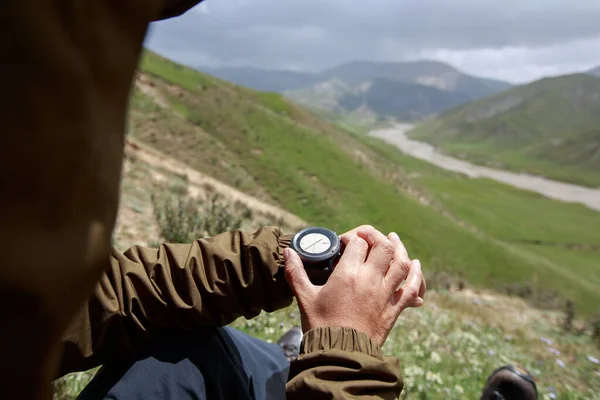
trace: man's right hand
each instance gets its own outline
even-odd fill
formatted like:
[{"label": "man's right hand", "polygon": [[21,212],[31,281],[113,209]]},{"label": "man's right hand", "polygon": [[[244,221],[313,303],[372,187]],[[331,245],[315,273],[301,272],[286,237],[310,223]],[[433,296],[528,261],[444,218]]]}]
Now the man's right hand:
[{"label": "man's right hand", "polygon": [[284,250],[286,278],[297,299],[302,316],[302,327],[304,332],[315,328],[336,326],[351,328],[367,334],[379,345],[383,344],[401,312],[408,307],[418,307],[422,305],[425,291],[425,285],[419,260],[411,261],[403,244],[394,232],[386,236],[371,226],[362,226],[341,236],[345,249],[339,262],[324,286],[316,286],[312,284],[297,253],[290,249]]}]

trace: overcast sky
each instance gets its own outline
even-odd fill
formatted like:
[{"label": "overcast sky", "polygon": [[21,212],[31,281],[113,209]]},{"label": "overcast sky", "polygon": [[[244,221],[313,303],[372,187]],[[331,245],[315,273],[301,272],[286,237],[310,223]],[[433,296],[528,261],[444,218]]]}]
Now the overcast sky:
[{"label": "overcast sky", "polygon": [[192,66],[250,66],[269,69],[320,70],[353,60],[402,61],[420,59],[432,59],[447,62],[468,73],[516,82],[525,82],[545,76],[585,70],[600,65],[600,0],[281,0],[206,0],[183,16],[153,24],[147,42],[148,47],[168,57]]}]

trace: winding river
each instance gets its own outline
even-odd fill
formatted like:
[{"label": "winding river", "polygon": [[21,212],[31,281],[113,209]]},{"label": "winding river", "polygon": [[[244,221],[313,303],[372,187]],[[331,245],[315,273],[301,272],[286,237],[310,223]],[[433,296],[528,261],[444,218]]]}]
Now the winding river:
[{"label": "winding river", "polygon": [[600,211],[600,190],[552,180],[543,177],[520,173],[511,172],[480,166],[440,153],[430,144],[414,140],[407,137],[406,133],[412,129],[412,125],[400,124],[390,128],[371,131],[370,135],[380,138],[398,147],[402,152],[430,163],[447,170],[457,172],[473,178],[488,178],[514,187],[539,193],[546,197],[565,202],[581,203],[596,211]]}]

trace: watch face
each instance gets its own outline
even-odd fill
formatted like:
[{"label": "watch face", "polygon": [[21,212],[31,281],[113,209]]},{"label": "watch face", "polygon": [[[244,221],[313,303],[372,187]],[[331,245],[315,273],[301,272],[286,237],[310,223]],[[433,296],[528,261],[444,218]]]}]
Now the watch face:
[{"label": "watch face", "polygon": [[295,235],[290,245],[292,249],[296,250],[306,266],[316,267],[322,265],[329,266],[340,255],[341,247],[341,243],[339,237],[332,231],[325,228],[313,227],[304,229]]},{"label": "watch face", "polygon": [[319,254],[327,252],[331,246],[331,242],[328,237],[321,233],[308,233],[300,239],[299,245],[301,249],[307,253],[312,254]]}]

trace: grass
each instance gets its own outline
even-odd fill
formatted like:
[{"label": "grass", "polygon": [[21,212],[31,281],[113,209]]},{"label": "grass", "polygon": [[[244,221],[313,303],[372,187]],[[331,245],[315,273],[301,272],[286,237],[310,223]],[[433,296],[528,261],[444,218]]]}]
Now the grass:
[{"label": "grass", "polygon": [[[510,364],[523,366],[534,376],[541,399],[587,400],[599,398],[597,390],[600,385],[598,366],[592,360],[600,358],[600,350],[594,346],[588,332],[582,330],[581,321],[576,321],[574,332],[566,333],[561,330],[563,314],[552,311],[540,311],[517,299],[484,292],[428,291],[426,305],[419,309],[408,309],[402,314],[387,340],[383,350],[386,355],[394,355],[400,359],[404,384],[401,399],[478,399],[488,374],[500,366]],[[264,313],[251,320],[239,319],[231,326],[253,336],[274,343],[289,329],[300,324],[300,316],[296,304],[287,308],[270,314]],[[55,399],[70,399],[75,397],[93,376],[96,370],[80,374],[72,374],[60,381],[61,393]]]},{"label": "grass", "polygon": [[[384,346],[384,352],[399,357],[403,371],[404,389],[401,399],[478,399],[488,374],[500,366],[510,364],[523,366],[535,377],[541,399],[598,399],[597,389],[600,385],[600,376],[597,371],[598,367],[587,356],[598,357],[600,352],[594,346],[587,333],[564,333],[560,328],[563,315],[555,312],[541,312],[516,299],[468,290],[464,292],[441,291],[428,293],[426,306],[415,310],[409,309],[402,314]],[[300,324],[297,308],[293,307],[270,314],[263,314],[250,321],[239,319],[232,326],[251,335],[274,343],[287,329]],[[547,344],[542,340],[551,340],[552,344]]]}]

